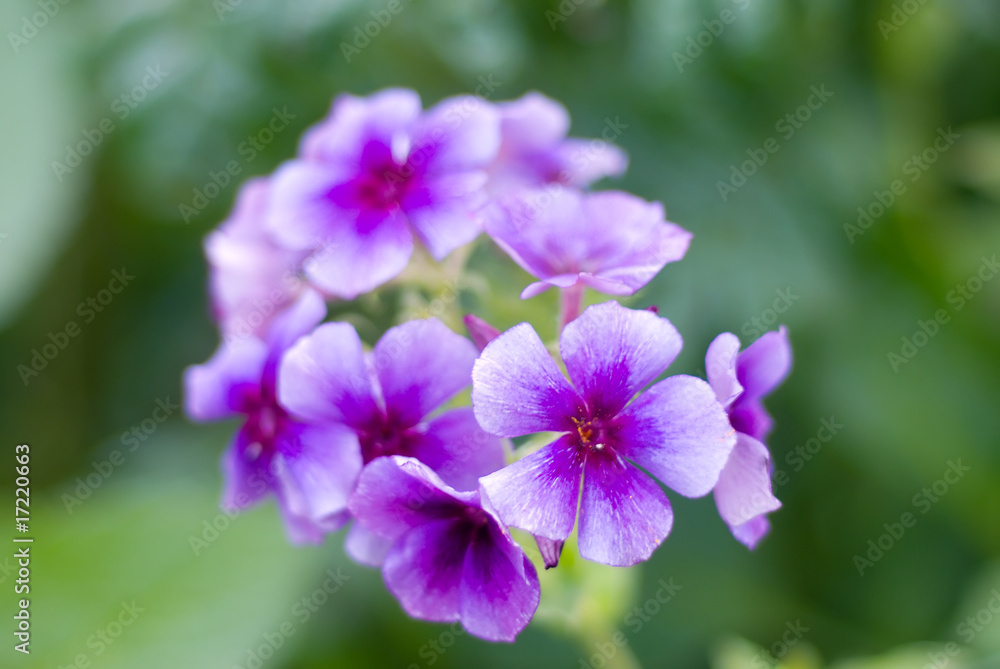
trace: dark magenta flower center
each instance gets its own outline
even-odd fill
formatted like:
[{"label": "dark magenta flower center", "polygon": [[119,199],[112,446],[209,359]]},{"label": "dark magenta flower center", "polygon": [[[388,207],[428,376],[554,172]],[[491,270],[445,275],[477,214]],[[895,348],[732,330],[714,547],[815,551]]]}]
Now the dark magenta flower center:
[{"label": "dark magenta flower center", "polygon": [[247,414],[247,420],[243,428],[243,433],[246,440],[244,455],[248,461],[255,461],[262,457],[269,458],[275,453],[275,436],[283,431],[286,423],[289,419],[288,414],[283,408],[278,405],[273,392],[268,392],[268,388],[260,388],[253,392],[247,392],[242,399],[241,403],[243,412]]},{"label": "dark magenta flower center", "polygon": [[390,419],[381,415],[379,420],[374,421],[363,429],[359,430],[358,434],[363,460],[365,464],[379,457],[393,455],[412,456],[416,442],[420,435],[411,428],[402,427]]},{"label": "dark magenta flower center", "polygon": [[374,169],[360,176],[356,181],[357,197],[361,206],[367,209],[379,211],[387,211],[400,207],[399,202],[408,190],[411,179],[412,171],[403,166],[390,163],[378,169]]},{"label": "dark magenta flower center", "polygon": [[612,422],[600,417],[595,418],[589,417],[570,417],[575,427],[575,433],[580,447],[595,451],[602,451],[613,447],[617,430]]}]

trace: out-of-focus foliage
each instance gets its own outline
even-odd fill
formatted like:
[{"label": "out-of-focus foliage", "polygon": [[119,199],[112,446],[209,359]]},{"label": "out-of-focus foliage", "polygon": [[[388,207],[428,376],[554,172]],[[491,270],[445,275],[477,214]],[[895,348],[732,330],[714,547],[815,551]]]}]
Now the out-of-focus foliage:
[{"label": "out-of-focus foliage", "polygon": [[[2,156],[0,240],[0,453],[25,440],[32,445],[35,653],[22,666],[68,666],[82,653],[98,667],[243,667],[263,645],[267,667],[705,667],[737,669],[771,666],[766,650],[783,669],[906,669],[923,667],[951,648],[948,667],[993,667],[1000,661],[1000,597],[1000,412],[1000,284],[985,270],[1000,248],[1000,5],[980,0],[927,1],[675,0],[592,1],[404,0],[390,2],[320,2],[91,0],[61,4],[36,32],[25,28],[41,5],[19,0],[0,9],[6,38],[0,65]],[[573,561],[544,575],[542,610],[515,645],[490,645],[404,616],[375,573],[347,561],[337,535],[319,549],[290,548],[271,504],[230,520],[218,514],[218,459],[233,426],[192,426],[176,410],[163,424],[151,419],[157,400],[178,405],[180,371],[212,353],[217,337],[207,316],[202,238],[231,207],[237,180],[268,172],[293,154],[300,131],[324,115],[337,92],[367,93],[393,84],[415,88],[427,103],[462,92],[502,101],[539,89],[570,108],[575,136],[612,138],[632,156],[622,187],[666,204],[669,218],[696,233],[690,252],[628,303],[659,306],[685,337],[685,350],[670,372],[700,374],[706,345],[720,330],[755,337],[755,319],[789,326],[796,362],[792,377],[768,401],[778,425],[770,440],[783,509],[773,515],[773,532],[753,554],[732,539],[709,499],[673,499],[676,521],[672,534],[647,565],[626,572]],[[456,267],[421,273],[419,287],[391,287],[333,312],[356,323],[369,343],[400,317],[435,309],[455,328],[460,310],[473,311],[504,328],[529,319],[550,339],[555,333],[555,295],[513,301],[528,278],[482,239],[468,255],[473,278],[455,287]],[[18,371],[71,320],[82,330],[35,376]],[[186,222],[180,210],[232,161],[241,171]],[[105,120],[114,127],[69,173],[52,168]],[[111,644],[91,643],[133,599],[144,610]],[[87,306],[115,271],[135,275],[127,288],[99,311]],[[331,582],[330,569],[340,584],[314,612],[300,604]],[[89,475],[100,483],[80,505],[66,505]],[[260,134],[275,113],[294,116],[280,132]],[[890,535],[905,512],[916,519],[897,539]],[[941,483],[956,462],[970,469],[953,483]],[[656,598],[664,583],[680,586],[665,604]],[[125,462],[99,475],[117,449]],[[843,426],[824,443],[823,421]],[[959,136],[943,150],[934,141],[949,132]],[[942,308],[948,321],[928,326]],[[5,592],[13,577],[0,568]]]}]

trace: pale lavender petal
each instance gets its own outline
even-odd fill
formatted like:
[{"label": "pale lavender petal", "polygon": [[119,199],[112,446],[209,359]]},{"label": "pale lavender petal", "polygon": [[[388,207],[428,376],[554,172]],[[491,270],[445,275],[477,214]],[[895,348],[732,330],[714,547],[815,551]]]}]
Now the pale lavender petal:
[{"label": "pale lavender petal", "polygon": [[[461,602],[461,623],[470,634],[494,642],[512,642],[531,619],[540,602],[540,587],[534,567],[515,543],[499,529],[490,524],[480,528],[475,532],[468,550],[463,568]],[[511,563],[511,552],[516,555],[517,565]]]},{"label": "pale lavender petal", "polygon": [[343,516],[347,510],[348,499],[362,468],[362,458],[356,434],[344,425],[334,424],[313,425],[289,423],[276,440],[276,452],[273,467],[282,488],[282,498],[292,513],[320,522]]},{"label": "pale lavender petal", "polygon": [[488,201],[483,189],[486,179],[485,172],[465,172],[423,178],[418,185],[411,188],[402,200],[400,204],[420,240],[435,259],[440,261],[454,250],[474,240],[482,232],[483,210]]},{"label": "pale lavender petal", "polygon": [[394,540],[409,530],[429,522],[460,517],[468,503],[474,502],[477,493],[460,493],[450,488],[428,467],[415,459],[399,456],[376,458],[364,468],[349,502],[350,510],[361,524],[368,530],[387,539]]},{"label": "pale lavender petal", "polygon": [[[334,530],[328,530],[309,518],[297,515],[292,512],[284,505],[279,497],[278,506],[282,516],[287,537],[290,543],[297,545],[309,544],[318,545],[322,543],[327,533]],[[348,518],[344,518],[339,521],[341,526]]]},{"label": "pale lavender petal", "polygon": [[585,463],[578,535],[580,554],[587,559],[612,566],[629,566],[648,559],[670,532],[673,520],[671,507],[665,494],[655,481],[619,456],[604,452],[590,452]]},{"label": "pale lavender petal", "polygon": [[556,150],[555,155],[562,166],[561,181],[565,184],[584,189],[601,178],[621,176],[626,171],[628,164],[628,157],[624,150],[617,146],[599,139],[585,139],[567,138]]},{"label": "pale lavender petal", "polygon": [[714,487],[735,443],[735,432],[710,386],[703,380],[681,375],[668,378],[654,385],[627,407],[620,417],[618,451],[633,460],[678,493],[688,497],[697,497],[707,494]]},{"label": "pale lavender petal", "polygon": [[740,342],[737,336],[729,332],[719,334],[708,347],[705,360],[707,380],[715,393],[718,400],[724,407],[728,407],[742,392],[743,388],[737,379],[736,362],[740,347]]},{"label": "pale lavender petal", "polygon": [[566,434],[556,441],[510,465],[479,480],[481,490],[504,523],[550,539],[565,540],[572,530],[576,516],[580,482],[583,468],[583,457],[573,438]]},{"label": "pale lavender petal", "polygon": [[381,567],[388,551],[392,545],[393,541],[368,530],[359,523],[355,522],[348,531],[345,541],[345,551],[352,559],[361,564],[372,567]]},{"label": "pale lavender petal", "polygon": [[523,300],[529,299],[543,293],[553,287],[562,288],[568,288],[573,286],[580,282],[581,274],[564,274],[547,277],[544,281],[534,282],[521,291],[520,298]]},{"label": "pale lavender petal", "polygon": [[645,310],[630,310],[612,301],[589,307],[577,318],[565,326],[560,337],[560,350],[570,377],[587,403],[592,415],[615,416],[644,387],[661,374],[675,359],[682,347],[682,339],[670,321]]},{"label": "pale lavender petal", "polygon": [[538,336],[529,324],[522,323],[501,334],[486,347],[474,365],[472,399],[477,420],[486,431],[499,436],[512,437],[543,431],[566,431],[575,428],[568,417],[577,414],[582,402],[560,371]]},{"label": "pale lavender petal", "polygon": [[759,542],[770,530],[770,524],[765,514],[754,518],[740,526],[731,529],[735,538],[752,550],[754,549]]},{"label": "pale lavender petal", "polygon": [[472,314],[468,314],[462,319],[476,347],[481,351],[494,339],[500,334],[500,331],[484,320]]},{"label": "pale lavender petal", "polygon": [[735,445],[714,489],[714,498],[721,517],[732,530],[756,517],[778,509],[782,505],[772,494],[770,455],[765,445],[748,435],[737,433]]},{"label": "pale lavender petal", "polygon": [[784,379],[790,370],[792,359],[790,345],[785,327],[781,326],[779,330],[766,333],[745,349],[737,358],[737,372],[739,379],[745,390],[744,396],[747,400],[762,398],[774,390]]},{"label": "pale lavender petal", "polygon": [[249,409],[248,401],[258,394],[268,352],[266,345],[258,339],[251,338],[245,340],[223,343],[209,361],[201,365],[196,365],[186,368],[184,375],[184,391],[185,411],[193,421],[214,421],[232,417]]},{"label": "pale lavender petal", "polygon": [[269,472],[269,462],[263,458],[251,459],[247,457],[247,440],[245,432],[242,428],[236,434],[232,442],[223,454],[220,462],[223,475],[223,489],[220,507],[229,512],[245,509],[259,502],[273,487],[275,479]]},{"label": "pale lavender petal", "polygon": [[494,104],[476,96],[459,96],[444,100],[429,110],[416,124],[413,135],[413,147],[408,159],[408,164],[426,163],[426,171],[431,174],[468,170],[482,169],[496,156],[500,146],[500,115]]},{"label": "pale lavender petal", "polygon": [[365,158],[382,158],[382,156],[364,156],[365,150],[371,151],[372,144],[391,148],[394,137],[408,137],[421,113],[421,102],[418,94],[410,90],[394,88],[381,91],[364,98],[347,94],[339,96],[335,101],[328,117],[308,130],[303,137],[300,148],[300,155],[309,160],[350,164],[357,164]]},{"label": "pale lavender petal", "polygon": [[266,222],[267,228],[282,246],[292,249],[311,250],[337,231],[353,227],[359,211],[335,195],[357,176],[357,167],[293,160],[280,166],[271,179],[272,184]]},{"label": "pale lavender petal", "polygon": [[306,289],[299,298],[284,311],[275,317],[267,331],[264,339],[268,346],[272,359],[276,359],[297,340],[311,331],[325,318],[327,311],[326,304],[322,297],[314,290]]},{"label": "pale lavender petal", "polygon": [[528,154],[554,146],[564,139],[570,127],[570,116],[563,105],[537,92],[527,92],[521,99],[498,104],[501,117],[502,151],[517,155]]},{"label": "pale lavender petal", "polygon": [[346,323],[327,323],[318,327],[312,334],[302,338],[286,352],[279,367],[277,389],[279,403],[294,415],[311,422],[339,422],[355,427],[366,426],[379,411],[374,399],[372,386],[365,363],[361,340],[352,326]]},{"label": "pale lavender petal", "polygon": [[386,555],[383,566],[383,576],[387,587],[397,598],[405,611],[412,617],[435,622],[450,622],[459,620],[461,610],[463,569],[469,547],[469,532],[464,519],[447,519],[428,523],[409,530],[396,541]]},{"label": "pale lavender petal", "polygon": [[478,479],[502,468],[505,463],[505,451],[502,439],[486,432],[478,425],[471,407],[462,407],[445,412],[430,423],[425,433],[411,444],[411,455],[430,467],[450,486],[460,491],[473,491],[478,489]]},{"label": "pale lavender petal", "polygon": [[454,332],[436,318],[410,321],[388,330],[374,347],[372,359],[380,384],[387,416],[393,423],[406,427],[413,426],[455,394],[470,385],[472,369],[477,357],[477,350],[470,340]]}]

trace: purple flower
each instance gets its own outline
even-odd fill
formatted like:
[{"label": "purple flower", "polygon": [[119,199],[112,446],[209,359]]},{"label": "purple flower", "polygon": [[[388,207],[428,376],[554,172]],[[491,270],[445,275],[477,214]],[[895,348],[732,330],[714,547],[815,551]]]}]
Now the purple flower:
[{"label": "purple flower", "polygon": [[539,279],[521,292],[522,299],[533,297],[554,286],[564,289],[587,286],[610,295],[631,295],[648,283],[666,263],[680,260],[686,253],[692,234],[665,220],[662,205],[648,202],[624,192],[610,191],[587,194],[568,188],[551,188],[545,191],[522,192],[519,196],[507,198],[503,207],[507,215],[490,217],[487,233],[524,269]]},{"label": "purple flower", "polygon": [[[476,489],[478,478],[503,466],[505,459],[503,441],[481,430],[470,407],[454,408],[432,416],[441,405],[469,385],[477,351],[474,345],[436,319],[413,320],[388,330],[367,356],[355,328],[348,323],[325,323],[300,341],[285,354],[278,376],[278,395],[281,402],[293,415],[310,424],[338,424],[356,434],[355,457],[360,466],[352,471],[355,478],[344,477],[343,495],[349,494],[361,465],[386,455],[413,456],[434,469],[448,484],[463,491]],[[387,546],[353,526],[347,540],[348,551],[362,563],[378,565]]]},{"label": "purple flower", "polygon": [[530,92],[518,100],[498,104],[501,116],[501,146],[496,160],[490,167],[490,189],[497,194],[519,187],[540,187],[554,183],[583,189],[602,177],[622,175],[629,163],[625,152],[604,140],[588,140],[567,138],[570,122],[569,114],[562,105],[536,92]]},{"label": "purple flower", "polygon": [[274,316],[293,302],[303,291],[306,283],[298,277],[298,271],[305,256],[303,252],[287,250],[278,245],[264,225],[270,185],[265,177],[248,180],[240,189],[233,210],[228,219],[205,240],[205,251],[210,265],[209,286],[213,314],[225,338],[262,337]]},{"label": "purple flower", "polygon": [[499,114],[493,106],[471,96],[447,99],[424,114],[415,92],[392,88],[363,99],[345,94],[336,100],[329,118],[309,131],[303,139],[300,158],[285,164],[275,175],[268,225],[284,246],[315,254],[305,273],[321,290],[349,299],[373,289],[401,273],[412,254],[414,233],[437,261],[480,233],[479,211],[488,200],[483,188],[487,178],[484,170],[499,149]]},{"label": "purple flower", "polygon": [[613,566],[627,566],[647,559],[670,531],[673,517],[668,499],[654,480],[635,467],[633,462],[682,495],[696,497],[712,491],[735,440],[733,431],[709,384],[688,376],[672,376],[637,394],[664,371],[681,350],[681,338],[669,321],[648,311],[634,311],[610,302],[590,307],[563,329],[559,345],[572,385],[565,378],[530,325],[521,323],[489,343],[474,367],[472,396],[476,417],[486,431],[510,438],[544,430],[563,433],[557,440],[513,464],[480,480],[480,486],[504,522],[553,541],[564,541],[574,527],[579,502],[579,546],[582,557]]},{"label": "purple flower", "polygon": [[232,510],[246,508],[257,502],[269,491],[275,494],[290,537],[294,542],[320,542],[325,532],[336,530],[348,520],[346,483],[352,483],[361,467],[356,434],[338,424],[309,425],[294,419],[276,399],[276,373],[281,356],[292,343],[322,320],[326,311],[322,297],[308,290],[286,311],[273,320],[263,339],[252,337],[222,346],[206,364],[189,367],[185,374],[185,403],[188,416],[197,421],[213,421],[243,415],[245,421],[221,459],[225,482],[221,506]]},{"label": "purple flower", "polygon": [[411,617],[438,622],[460,622],[469,633],[490,641],[512,641],[530,620],[539,603],[540,587],[534,567],[479,492],[459,492],[450,487],[424,464],[412,458],[396,456],[379,458],[366,467],[351,498],[350,510],[365,528],[390,543],[383,567],[383,577],[387,586]]},{"label": "purple flower", "polygon": [[791,351],[786,331],[783,325],[777,332],[767,332],[740,354],[740,340],[732,333],[722,333],[710,344],[706,356],[706,366],[708,381],[726,410],[738,439],[714,489],[714,496],[719,513],[737,539],[752,549],[770,529],[766,514],[780,508],[781,504],[772,494],[770,453],[763,442],[772,427],[772,419],[763,407],[762,399],[777,387],[788,374],[791,363]]}]

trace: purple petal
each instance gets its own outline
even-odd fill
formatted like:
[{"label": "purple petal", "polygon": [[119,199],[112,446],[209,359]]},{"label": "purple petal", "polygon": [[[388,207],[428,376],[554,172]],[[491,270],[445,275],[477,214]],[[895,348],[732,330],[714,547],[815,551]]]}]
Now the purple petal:
[{"label": "purple petal", "polygon": [[529,92],[517,100],[499,104],[503,152],[518,155],[528,154],[554,146],[564,139],[570,127],[570,116],[563,105],[537,92]]},{"label": "purple petal", "polygon": [[554,540],[539,536],[535,536],[536,543],[544,563],[546,570],[558,566],[560,558],[565,542],[561,540]]},{"label": "purple petal", "polygon": [[311,250],[339,228],[352,227],[358,213],[342,206],[331,194],[357,176],[357,169],[344,166],[295,160],[291,160],[280,166],[271,179],[272,185],[266,223],[268,229],[283,246],[292,249]]},{"label": "purple petal", "polygon": [[388,551],[394,542],[368,530],[362,525],[356,522],[349,528],[345,541],[345,551],[352,559],[361,564],[376,568],[381,567]]},{"label": "purple petal", "polygon": [[737,358],[737,371],[738,377],[745,390],[744,396],[747,400],[762,398],[774,390],[786,378],[791,366],[791,350],[786,328],[782,325],[778,331],[765,333],[742,352]]},{"label": "purple petal", "polygon": [[772,494],[770,455],[765,445],[748,435],[737,433],[735,445],[714,489],[715,501],[721,517],[732,530],[756,517],[780,508],[781,504]]},{"label": "purple petal", "polygon": [[290,423],[277,440],[277,451],[272,468],[282,486],[282,497],[290,512],[323,523],[335,519],[346,520],[348,498],[362,469],[362,459],[357,436],[352,430],[340,424],[312,425]]},{"label": "purple petal", "polygon": [[651,387],[621,414],[618,451],[636,462],[672,489],[687,497],[697,497],[707,494],[714,487],[735,443],[735,432],[710,386],[700,379],[682,375],[668,378]]},{"label": "purple petal", "polygon": [[293,414],[311,422],[339,422],[355,427],[366,426],[379,411],[373,398],[373,391],[365,363],[361,341],[353,327],[346,323],[328,323],[318,327],[312,334],[302,338],[286,352],[279,367],[277,388],[279,403]]},{"label": "purple petal", "polygon": [[409,530],[392,545],[384,560],[383,575],[387,588],[396,596],[405,611],[412,617],[435,622],[450,622],[459,620],[461,607],[463,570],[468,548],[467,520],[445,519],[428,523]]},{"label": "purple petal", "polygon": [[214,421],[232,417],[247,409],[246,401],[248,397],[258,394],[268,353],[266,345],[258,339],[252,338],[221,345],[210,360],[203,364],[189,367],[184,372],[185,412],[194,421]]},{"label": "purple petal", "polygon": [[452,331],[436,318],[410,321],[389,329],[374,347],[373,361],[385,402],[386,412],[390,419],[406,427],[414,425],[458,392],[470,384],[473,365],[477,357],[477,350],[470,340]]},{"label": "purple petal", "polygon": [[770,531],[770,524],[765,515],[760,515],[739,526],[731,529],[735,538],[745,545],[751,550],[755,549],[760,540]]},{"label": "purple petal", "polygon": [[737,379],[736,362],[740,347],[740,342],[737,336],[731,333],[721,333],[712,341],[707,350],[705,362],[707,379],[722,406],[727,408],[744,390]]},{"label": "purple petal", "polygon": [[411,446],[411,455],[433,469],[447,484],[460,491],[478,490],[478,479],[502,468],[505,463],[505,453],[502,439],[486,432],[478,425],[471,407],[461,407],[446,412],[431,422],[424,433]]},{"label": "purple petal", "polygon": [[303,137],[300,149],[302,157],[310,160],[358,165],[365,157],[365,149],[373,144],[390,147],[395,137],[407,137],[421,113],[421,102],[419,96],[413,91],[395,88],[381,91],[364,98],[348,95],[341,95],[335,100],[328,118],[309,129]]},{"label": "purple petal", "polygon": [[481,351],[494,339],[500,334],[500,331],[484,320],[472,314],[468,314],[462,319],[476,347]]},{"label": "purple petal", "polygon": [[276,359],[297,340],[311,331],[325,318],[327,311],[325,300],[315,291],[307,289],[302,294],[289,308],[276,316],[267,331],[264,339],[268,346],[272,359]]},{"label": "purple petal", "polygon": [[[463,568],[461,602],[461,621],[466,630],[475,636],[494,642],[503,641],[512,642],[531,619],[540,602],[540,587],[534,567],[515,543],[499,529],[490,524],[479,528],[475,533],[468,550]],[[512,564],[511,553],[516,556],[517,564]]]},{"label": "purple petal", "polygon": [[681,337],[669,321],[645,310],[630,310],[612,301],[589,307],[577,318],[565,326],[560,337],[560,350],[570,377],[587,403],[592,415],[615,416],[645,386],[662,373],[675,359],[682,347]]},{"label": "purple petal", "polygon": [[364,468],[349,502],[349,508],[359,522],[368,530],[387,539],[394,540],[412,528],[431,522],[459,517],[467,504],[475,500],[476,493],[459,493],[450,488],[427,466],[412,458],[394,456],[375,459]]},{"label": "purple petal", "polygon": [[533,534],[556,540],[565,540],[572,530],[576,516],[580,483],[583,467],[583,456],[569,435],[564,436],[536,452],[480,480],[481,489],[505,525],[512,525]]},{"label": "purple petal", "polygon": [[279,496],[278,501],[278,506],[282,516],[286,532],[290,543],[297,545],[310,544],[317,545],[322,543],[326,534],[339,528],[350,519],[346,516],[333,519],[332,529],[325,527],[309,518],[296,515],[290,512]]},{"label": "purple petal", "polygon": [[413,147],[407,162],[417,164],[418,155],[421,162],[425,162],[428,173],[439,174],[457,171],[482,169],[496,156],[500,146],[500,114],[494,105],[476,96],[460,96],[444,100],[426,112],[425,116],[416,124],[413,137]]},{"label": "purple petal", "polygon": [[564,431],[574,428],[568,417],[576,414],[581,401],[560,371],[530,324],[522,323],[501,334],[486,347],[474,365],[472,399],[477,420],[486,431],[499,436],[512,437],[542,431]]},{"label": "purple petal", "polygon": [[488,202],[483,188],[487,177],[483,172],[469,172],[425,178],[418,187],[414,187],[403,199],[401,206],[420,240],[434,259],[440,261],[454,250],[474,240],[482,231],[483,208]]},{"label": "purple petal", "polygon": [[220,462],[223,475],[223,489],[220,507],[229,512],[245,509],[257,503],[272,489],[275,482],[273,475],[269,471],[270,462],[263,458],[251,460],[246,455],[248,445],[245,431],[240,429],[230,445],[223,454]]},{"label": "purple petal", "polygon": [[568,138],[557,148],[556,155],[559,161],[564,167],[561,175],[563,183],[579,188],[585,188],[601,178],[619,176],[626,171],[628,164],[628,156],[620,147],[597,139],[592,140]]},{"label": "purple petal", "polygon": [[587,559],[612,566],[629,566],[648,559],[670,531],[674,519],[670,505],[662,490],[651,478],[618,456],[602,452],[590,452],[586,460],[578,533],[580,554]]}]

